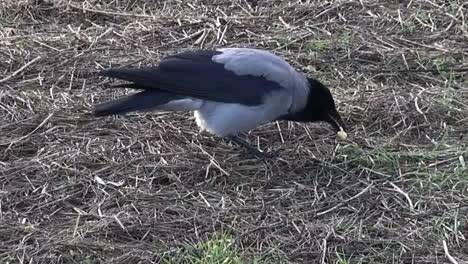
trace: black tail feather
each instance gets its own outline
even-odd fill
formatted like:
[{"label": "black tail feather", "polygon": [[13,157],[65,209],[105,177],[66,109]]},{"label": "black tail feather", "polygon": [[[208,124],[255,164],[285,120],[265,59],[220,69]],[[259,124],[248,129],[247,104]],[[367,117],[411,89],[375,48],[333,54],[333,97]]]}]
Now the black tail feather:
[{"label": "black tail feather", "polygon": [[102,103],[95,106],[93,114],[96,116],[107,116],[111,115],[124,114],[129,112],[138,111],[148,111],[156,108],[160,105],[162,105],[174,100],[182,99],[184,97],[177,95],[173,94],[164,92],[152,91],[144,91],[128,96],[120,98],[115,100]]},{"label": "black tail feather", "polygon": [[121,84],[118,84],[109,86],[108,88],[129,88],[139,90],[146,90],[147,88],[137,84],[133,83],[125,83]]}]

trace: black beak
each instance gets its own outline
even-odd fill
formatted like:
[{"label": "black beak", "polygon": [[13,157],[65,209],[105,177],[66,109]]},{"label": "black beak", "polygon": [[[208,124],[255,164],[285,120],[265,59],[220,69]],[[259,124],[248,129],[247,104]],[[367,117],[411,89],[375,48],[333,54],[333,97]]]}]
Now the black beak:
[{"label": "black beak", "polygon": [[327,119],[326,121],[333,126],[334,129],[338,132],[346,129],[346,127],[341,117],[338,112],[334,109],[328,113]]}]

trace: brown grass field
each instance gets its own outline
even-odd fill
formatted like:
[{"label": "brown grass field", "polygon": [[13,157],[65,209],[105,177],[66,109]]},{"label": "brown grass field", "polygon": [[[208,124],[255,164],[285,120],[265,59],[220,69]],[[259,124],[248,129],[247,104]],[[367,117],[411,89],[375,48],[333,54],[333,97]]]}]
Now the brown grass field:
[{"label": "brown grass field", "polygon": [[[146,1],[142,0],[1,0],[0,9],[0,263],[431,263],[468,263],[468,3],[463,0],[374,0],[299,1],[193,0]],[[348,126],[349,140],[340,140],[325,124],[273,123],[259,127],[245,136],[262,150],[278,152],[279,157],[265,160],[255,159],[226,139],[200,134],[190,113],[135,113],[125,116],[97,118],[90,115],[93,105],[133,91],[105,89],[113,82],[93,74],[108,67],[154,65],[163,57],[183,50],[221,46],[254,47],[270,50],[284,57],[297,68],[329,85]]]}]

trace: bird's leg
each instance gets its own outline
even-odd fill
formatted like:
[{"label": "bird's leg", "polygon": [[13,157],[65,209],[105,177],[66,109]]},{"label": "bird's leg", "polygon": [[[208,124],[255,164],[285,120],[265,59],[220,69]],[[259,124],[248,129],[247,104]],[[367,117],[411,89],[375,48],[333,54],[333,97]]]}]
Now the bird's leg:
[{"label": "bird's leg", "polygon": [[274,155],[270,153],[262,152],[257,148],[251,145],[251,144],[237,136],[233,135],[229,136],[229,139],[239,145],[245,148],[249,151],[254,155],[260,158],[273,158],[274,156]]}]

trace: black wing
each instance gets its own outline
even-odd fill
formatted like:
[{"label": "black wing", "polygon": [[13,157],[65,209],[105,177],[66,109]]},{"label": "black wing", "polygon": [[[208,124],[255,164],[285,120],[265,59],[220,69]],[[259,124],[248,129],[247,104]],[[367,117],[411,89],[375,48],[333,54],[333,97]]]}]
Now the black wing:
[{"label": "black wing", "polygon": [[185,52],[164,58],[160,63],[158,67],[134,68],[110,69],[99,73],[100,75],[124,80],[131,82],[127,87],[144,89],[149,90],[160,90],[191,97],[226,103],[239,103],[247,105],[258,105],[263,103],[264,96],[273,90],[282,89],[281,85],[275,82],[267,80],[263,76],[244,75],[240,76],[231,71],[225,69],[223,64],[212,61],[213,56],[221,53],[221,52],[209,50],[199,50],[197,51]]}]

